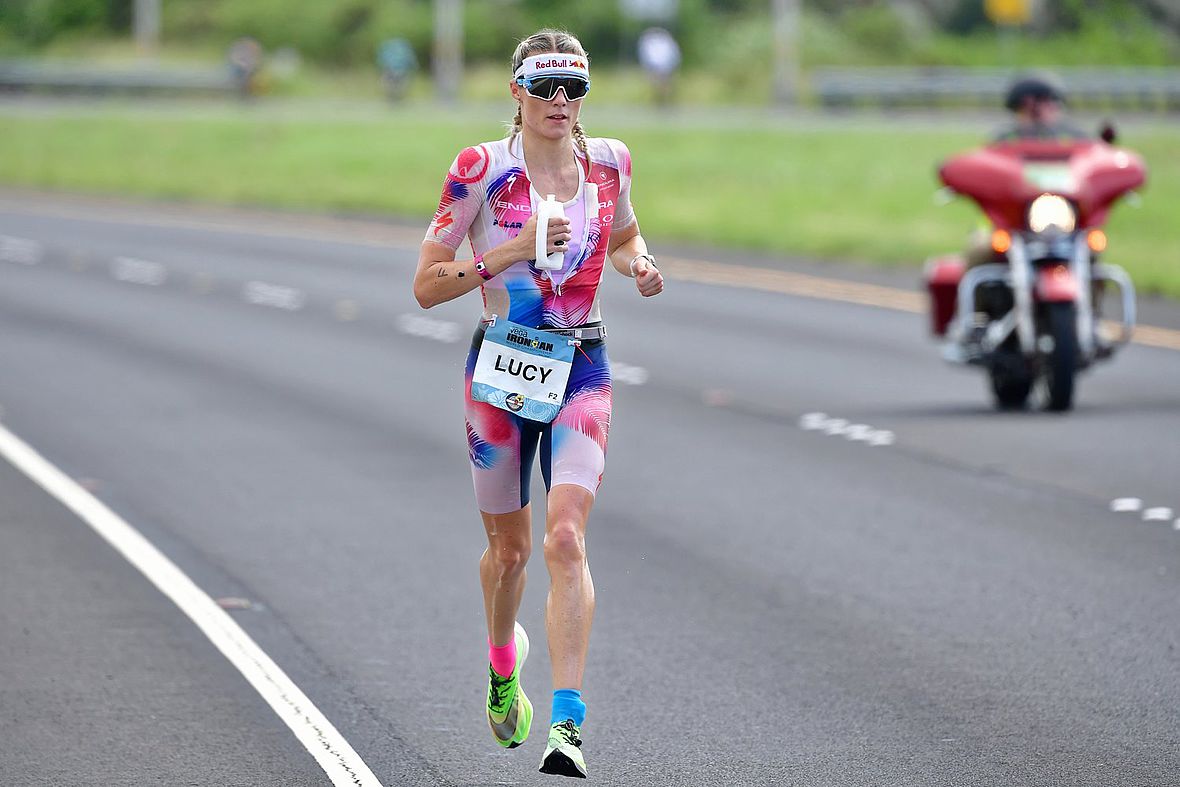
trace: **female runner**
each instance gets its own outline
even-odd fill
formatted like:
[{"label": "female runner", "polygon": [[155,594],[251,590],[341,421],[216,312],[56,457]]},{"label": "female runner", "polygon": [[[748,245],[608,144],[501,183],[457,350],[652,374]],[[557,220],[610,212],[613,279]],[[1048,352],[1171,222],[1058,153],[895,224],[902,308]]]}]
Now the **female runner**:
[{"label": "female runner", "polygon": [[[639,293],[646,297],[661,293],[664,281],[647,249],[630,203],[631,160],[626,146],[618,140],[586,137],[578,117],[590,84],[588,57],[578,40],[565,31],[544,29],[522,41],[514,52],[509,88],[518,108],[509,136],[462,150],[451,165],[437,211],[422,244],[414,282],[415,297],[425,309],[481,287],[484,309],[466,364],[466,430],[476,499],[489,543],[480,563],[490,657],[487,717],[497,743],[509,748],[522,744],[529,734],[533,708],[520,685],[520,671],[528,652],[528,638],[516,620],[532,545],[529,479],[537,448],[548,493],[543,551],[550,578],[546,622],[554,692],[548,740],[540,771],[585,778],[580,729],[587,711],[581,692],[595,593],[585,552],[586,523],[602,476],[611,410],[611,378],[599,305],[599,288],[607,260],[618,273],[634,278]],[[455,258],[463,238],[468,237],[474,257]],[[550,219],[549,194],[561,207]]]}]

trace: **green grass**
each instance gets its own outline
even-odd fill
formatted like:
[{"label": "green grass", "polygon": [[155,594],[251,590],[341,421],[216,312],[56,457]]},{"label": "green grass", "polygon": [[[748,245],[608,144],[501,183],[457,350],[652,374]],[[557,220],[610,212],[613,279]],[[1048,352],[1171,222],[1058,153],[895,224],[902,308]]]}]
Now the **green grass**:
[{"label": "green grass", "polygon": [[[763,128],[734,128],[735,123],[665,125],[628,119],[621,112],[612,120],[590,115],[590,132],[625,139],[636,161],[633,199],[645,233],[659,250],[659,240],[915,266],[931,254],[960,248],[980,217],[965,200],[940,208],[933,203],[935,163],[952,153],[978,143],[982,135],[884,124],[879,128],[762,123]],[[130,111],[64,113],[52,117],[0,116],[4,153],[0,158],[0,184],[206,202],[392,215],[426,224],[436,205],[441,181],[454,154],[465,144],[500,136],[503,127],[488,115],[409,106],[389,112],[357,116],[288,117],[275,112],[215,111],[193,117]],[[1180,131],[1161,127],[1124,134],[1124,143],[1144,154],[1152,173],[1140,207],[1118,206],[1109,227],[1109,260],[1127,266],[1140,289],[1180,297],[1180,223],[1174,219],[1180,195]]]}]

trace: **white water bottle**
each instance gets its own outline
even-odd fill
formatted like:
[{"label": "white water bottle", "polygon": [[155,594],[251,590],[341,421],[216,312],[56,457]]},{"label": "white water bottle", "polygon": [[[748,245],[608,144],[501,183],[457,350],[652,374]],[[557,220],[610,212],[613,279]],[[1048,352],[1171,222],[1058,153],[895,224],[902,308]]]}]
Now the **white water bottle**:
[{"label": "white water bottle", "polygon": [[564,263],[564,251],[558,251],[547,255],[547,241],[548,223],[550,218],[561,218],[565,216],[562,203],[556,200],[554,194],[550,194],[543,200],[539,201],[537,209],[535,256],[535,265],[538,269],[547,270],[560,270]]}]

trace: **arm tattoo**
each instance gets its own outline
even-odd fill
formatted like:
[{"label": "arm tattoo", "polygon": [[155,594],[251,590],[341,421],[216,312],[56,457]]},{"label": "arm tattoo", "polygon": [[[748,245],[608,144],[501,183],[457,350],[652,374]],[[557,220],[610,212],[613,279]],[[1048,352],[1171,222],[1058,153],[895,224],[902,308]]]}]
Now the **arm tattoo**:
[{"label": "arm tattoo", "polygon": [[446,277],[448,273],[444,267],[440,267],[437,274],[437,278],[441,278]]}]

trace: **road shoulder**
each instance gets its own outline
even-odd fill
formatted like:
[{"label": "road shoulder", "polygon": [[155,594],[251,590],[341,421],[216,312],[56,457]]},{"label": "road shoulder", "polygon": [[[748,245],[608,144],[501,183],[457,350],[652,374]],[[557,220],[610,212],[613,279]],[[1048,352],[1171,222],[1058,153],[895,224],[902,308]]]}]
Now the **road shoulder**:
[{"label": "road shoulder", "polygon": [[0,640],[0,726],[0,770],[9,784],[325,784],[324,774],[275,715],[187,618],[100,538],[5,460],[0,463],[0,605],[7,635]]}]

